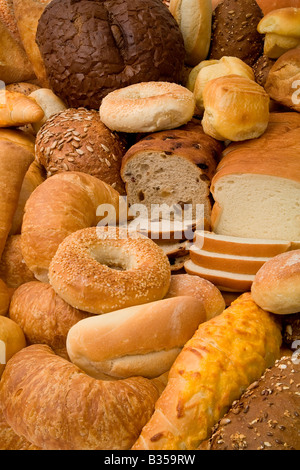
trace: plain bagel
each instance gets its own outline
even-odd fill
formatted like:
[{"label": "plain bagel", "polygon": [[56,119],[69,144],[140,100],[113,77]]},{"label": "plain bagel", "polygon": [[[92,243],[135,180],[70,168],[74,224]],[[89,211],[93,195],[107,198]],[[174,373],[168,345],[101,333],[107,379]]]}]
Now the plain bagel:
[{"label": "plain bagel", "polygon": [[135,133],[144,132],[154,132],[167,129],[173,129],[185,124],[192,119],[195,108],[195,99],[193,93],[186,88],[175,83],[165,82],[143,82],[132,85],[114,91],[110,93],[103,99],[99,110],[101,121],[110,129],[119,132]]},{"label": "plain bagel", "polygon": [[90,313],[97,314],[107,313],[111,311],[162,299],[167,292],[170,284],[171,273],[169,261],[162,249],[150,239],[136,232],[129,232],[118,227],[91,227],[74,232],[61,243],[51,262],[49,270],[49,280],[56,293],[71,306]]}]

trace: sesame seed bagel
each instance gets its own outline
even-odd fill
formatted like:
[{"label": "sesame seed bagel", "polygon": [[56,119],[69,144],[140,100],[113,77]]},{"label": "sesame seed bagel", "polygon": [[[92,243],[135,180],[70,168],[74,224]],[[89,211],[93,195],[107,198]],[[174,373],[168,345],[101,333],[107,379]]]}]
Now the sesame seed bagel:
[{"label": "sesame seed bagel", "polygon": [[195,108],[195,99],[193,93],[186,88],[175,83],[165,82],[142,82],[113,91],[103,99],[99,110],[101,121],[109,128],[114,131],[131,133],[148,132],[154,132],[167,129],[173,129],[185,124],[192,119]]},{"label": "sesame seed bagel", "polygon": [[169,288],[171,276],[170,264],[163,250],[150,239],[138,233],[129,232],[118,227],[92,227],[77,231],[66,238],[60,245],[50,265],[49,272],[49,280],[56,293],[72,307],[94,314],[100,314],[161,299],[165,296]]}]

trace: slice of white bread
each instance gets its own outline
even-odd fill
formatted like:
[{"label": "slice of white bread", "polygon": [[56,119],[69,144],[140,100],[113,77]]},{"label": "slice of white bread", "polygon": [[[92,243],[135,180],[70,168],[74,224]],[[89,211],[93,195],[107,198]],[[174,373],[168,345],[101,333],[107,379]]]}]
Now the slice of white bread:
[{"label": "slice of white bread", "polygon": [[211,282],[222,291],[243,292],[250,291],[255,275],[251,275],[228,272],[220,270],[208,269],[200,266],[196,264],[190,259],[184,263],[184,267],[185,271],[189,274],[197,275]]},{"label": "slice of white bread", "polygon": [[300,182],[294,181],[290,179],[260,174],[246,174],[237,174],[225,175],[214,182],[213,191],[213,196],[216,202],[213,208],[212,217],[212,230],[218,234],[231,235],[239,237],[247,237],[272,239],[300,240]]},{"label": "slice of white bread", "polygon": [[262,137],[236,145],[232,143],[228,146],[213,178],[211,186],[211,192],[215,202],[212,213],[212,231],[219,234],[240,237],[257,238],[296,241],[300,241],[300,167],[299,163],[300,141],[300,117],[299,113],[288,112],[271,115],[268,129]]},{"label": "slice of white bread", "polygon": [[198,265],[202,268],[212,269],[216,270],[229,272],[234,273],[251,275],[255,275],[265,262],[266,262],[271,258],[259,257],[255,257],[241,256],[217,253],[209,252],[204,250],[200,250],[194,245],[190,247],[190,257],[193,262]]},{"label": "slice of white bread", "polygon": [[268,258],[293,249],[295,244],[289,241],[283,240],[277,240],[259,239],[236,237],[225,235],[216,234],[216,233],[208,231],[195,231],[194,244],[198,249],[208,251],[206,252],[218,253],[237,256],[248,257],[263,257]]}]

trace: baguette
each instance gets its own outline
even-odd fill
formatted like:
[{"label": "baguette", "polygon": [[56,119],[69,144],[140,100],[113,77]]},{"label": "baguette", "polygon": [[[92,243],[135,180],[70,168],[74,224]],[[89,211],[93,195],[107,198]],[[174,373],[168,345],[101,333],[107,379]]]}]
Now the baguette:
[{"label": "baguette", "polygon": [[212,428],[226,412],[233,402],[240,397],[249,385],[260,378],[267,368],[273,365],[280,355],[281,337],[280,328],[271,315],[258,307],[253,301],[249,293],[241,296],[227,309],[220,315],[201,325],[193,336],[186,344],[173,365],[169,373],[168,383],[163,393],[156,403],[154,413],[143,429],[140,436],[132,448],[134,450],[196,450],[200,443],[208,437]]}]

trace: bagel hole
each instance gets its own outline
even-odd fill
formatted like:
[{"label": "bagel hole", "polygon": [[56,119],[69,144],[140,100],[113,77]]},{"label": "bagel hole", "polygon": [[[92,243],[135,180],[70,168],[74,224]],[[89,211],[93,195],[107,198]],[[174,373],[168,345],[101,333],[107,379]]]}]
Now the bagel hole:
[{"label": "bagel hole", "polygon": [[91,251],[92,258],[100,264],[109,268],[110,269],[120,271],[125,271],[132,268],[132,260],[129,256],[125,254],[119,249],[115,247],[110,247],[105,249],[105,250],[101,247],[94,247]]}]

